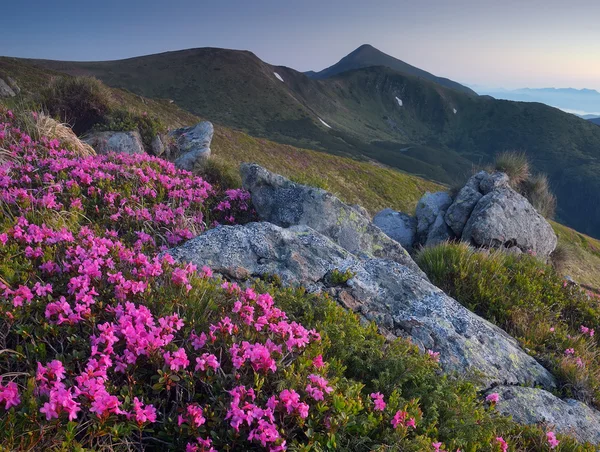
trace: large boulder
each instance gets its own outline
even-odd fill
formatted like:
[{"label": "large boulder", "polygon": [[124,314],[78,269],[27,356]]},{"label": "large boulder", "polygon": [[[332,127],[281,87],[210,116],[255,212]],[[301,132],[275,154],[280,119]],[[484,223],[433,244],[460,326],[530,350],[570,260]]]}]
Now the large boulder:
[{"label": "large boulder", "polygon": [[397,242],[391,239],[369,220],[355,209],[324,190],[295,183],[279,175],[272,173],[256,164],[242,164],[240,170],[244,188],[251,193],[254,207],[260,219],[284,227],[296,225],[305,225],[326,236],[351,253],[363,257],[378,257],[390,259],[407,266],[416,272],[423,274],[406,250]]},{"label": "large boulder", "polygon": [[499,394],[499,400],[496,405],[497,410],[504,415],[511,416],[517,422],[521,424],[544,424],[547,428],[552,429],[559,433],[572,436],[582,442],[589,442],[595,444],[600,444],[600,412],[578,401],[570,399],[562,400],[550,393],[542,389],[511,386],[502,386],[494,388],[488,392],[495,392]]},{"label": "large boulder", "polygon": [[536,255],[543,259],[547,258],[557,246],[557,238],[551,226],[533,207],[528,200],[509,187],[504,187],[492,191],[480,198],[465,226],[461,237],[463,241],[471,242],[477,246],[510,249],[515,249]]},{"label": "large boulder", "polygon": [[207,121],[203,121],[192,127],[182,128],[174,130],[169,134],[176,140],[179,156],[175,161],[175,165],[179,168],[191,171],[197,166],[200,166],[209,159],[211,152],[210,146],[214,132],[213,124]]},{"label": "large boulder", "polygon": [[[503,331],[465,308],[430,283],[418,272],[408,266],[386,259],[360,259],[321,234],[304,225],[282,228],[270,223],[253,223],[243,226],[221,226],[191,240],[169,252],[177,261],[209,266],[231,278],[241,279],[269,274],[278,275],[284,284],[305,286],[312,291],[328,291],[345,306],[353,309],[365,318],[376,322],[385,334],[391,337],[407,336],[424,350],[429,349],[439,353],[444,370],[478,377],[483,388],[497,383],[520,384],[539,384],[546,387],[555,387],[554,378],[538,363],[518,346],[517,342]],[[342,272],[349,271],[354,275],[344,286],[330,287],[328,275],[336,269]]]},{"label": "large boulder", "polygon": [[0,98],[14,97],[17,94],[13,89],[6,81],[1,78],[0,79]]},{"label": "large boulder", "polygon": [[417,228],[417,238],[421,243],[425,243],[430,229],[435,222],[439,215],[446,211],[452,202],[451,196],[446,192],[441,192],[431,193],[427,192],[419,201],[416,208]]},{"label": "large boulder", "polygon": [[416,237],[417,220],[409,215],[389,208],[387,208],[377,213],[373,218],[373,223],[381,229],[386,234],[391,238],[401,244],[406,250],[411,251]]},{"label": "large boulder", "polygon": [[145,153],[144,146],[139,132],[135,131],[124,132],[105,131],[101,132],[93,132],[82,140],[93,147],[98,154],[105,154],[109,152],[112,152],[128,154],[141,154]]}]

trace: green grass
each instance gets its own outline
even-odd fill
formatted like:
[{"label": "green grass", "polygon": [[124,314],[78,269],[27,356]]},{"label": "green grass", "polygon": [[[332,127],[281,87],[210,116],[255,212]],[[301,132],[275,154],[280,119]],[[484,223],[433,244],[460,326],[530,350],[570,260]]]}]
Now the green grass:
[{"label": "green grass", "polygon": [[[469,309],[499,326],[519,341],[523,348],[541,362],[559,379],[561,395],[576,398],[599,407],[600,403],[600,348],[597,337],[591,338],[580,333],[580,325],[594,328],[600,324],[600,310],[597,297],[590,296],[581,288],[565,283],[562,278],[554,269],[527,255],[516,256],[497,251],[477,251],[464,244],[443,244],[436,247],[423,249],[417,257],[417,262],[429,277],[432,282]],[[573,348],[575,354],[567,355],[565,350]]]}]

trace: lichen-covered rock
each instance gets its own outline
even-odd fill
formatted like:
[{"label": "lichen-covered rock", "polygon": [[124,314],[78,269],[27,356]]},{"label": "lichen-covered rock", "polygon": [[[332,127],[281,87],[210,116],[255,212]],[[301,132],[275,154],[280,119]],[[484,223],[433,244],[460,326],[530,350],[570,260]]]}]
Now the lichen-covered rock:
[{"label": "lichen-covered rock", "polygon": [[16,94],[12,87],[4,80],[0,77],[0,98],[14,97]]},{"label": "lichen-covered rock", "polygon": [[141,154],[145,153],[143,143],[139,132],[136,131],[124,132],[104,131],[102,132],[94,132],[86,137],[85,137],[83,141],[93,147],[98,154],[105,154],[109,152],[112,152],[128,154]]},{"label": "lichen-covered rock", "polygon": [[372,222],[391,238],[401,244],[406,250],[411,251],[416,238],[417,219],[409,215],[389,208],[386,208],[375,215]]},{"label": "lichen-covered rock", "polygon": [[483,196],[494,190],[507,187],[509,186],[509,178],[507,174],[502,172],[495,172],[493,173],[485,173],[481,179],[479,183],[479,190]]},{"label": "lichen-covered rock", "polygon": [[[253,223],[242,226],[221,226],[191,240],[169,252],[178,262],[192,262],[197,265],[208,265],[231,278],[242,279],[270,274],[279,276],[284,284],[305,286],[312,291],[328,291],[344,305],[354,310],[365,318],[376,322],[385,334],[392,337],[407,336],[424,350],[429,349],[440,353],[440,360],[444,370],[479,377],[482,387],[487,387],[492,384],[539,384],[549,388],[555,385],[553,377],[538,363],[518,346],[517,342],[500,329],[469,311],[426,280],[420,273],[409,267],[390,260],[378,259],[359,259],[323,235],[304,225],[285,229],[269,223]],[[354,276],[343,286],[329,287],[327,275],[334,269],[351,272]]]},{"label": "lichen-covered rock", "polygon": [[416,208],[417,230],[417,240],[421,243],[426,243],[428,234],[431,227],[433,225],[440,214],[446,211],[453,201],[448,192],[441,192],[431,193],[427,192],[419,201]]},{"label": "lichen-covered rock", "polygon": [[521,424],[542,424],[556,432],[572,436],[582,442],[589,442],[595,444],[600,444],[600,412],[588,406],[581,402],[570,399],[562,400],[550,393],[542,389],[513,386],[503,386],[494,388],[488,392],[495,392],[499,394],[499,400],[496,407],[499,412],[505,415],[512,416],[513,420]]},{"label": "lichen-covered rock", "polygon": [[457,237],[461,236],[464,228],[475,206],[483,195],[479,192],[480,181],[488,174],[483,171],[476,174],[469,179],[465,185],[459,192],[455,199],[448,208],[445,215],[445,220],[447,224],[452,230]]},{"label": "lichen-covered rock", "polygon": [[462,241],[471,242],[477,246],[509,249],[516,246],[523,252],[534,254],[543,259],[547,258],[557,246],[557,238],[551,226],[533,207],[527,199],[508,187],[504,187],[490,192],[479,200],[462,232]]},{"label": "lichen-covered rock", "polygon": [[213,124],[207,121],[203,121],[192,127],[176,129],[169,133],[176,140],[179,156],[174,163],[178,168],[192,171],[198,165],[202,165],[211,155],[210,145],[213,137],[214,131]]},{"label": "lichen-covered rock", "polygon": [[243,185],[251,194],[254,207],[260,219],[285,227],[296,225],[306,225],[329,238],[352,254],[363,257],[379,257],[389,259],[410,267],[413,271],[423,274],[406,250],[397,242],[391,239],[368,219],[330,193],[318,188],[297,184],[279,175],[272,173],[256,164],[243,164],[240,169]]},{"label": "lichen-covered rock", "polygon": [[359,214],[363,215],[365,218],[370,219],[371,217],[367,209],[362,206],[358,204],[351,205],[351,207],[356,210]]},{"label": "lichen-covered rock", "polygon": [[165,152],[165,146],[162,139],[160,135],[157,134],[152,140],[151,145],[150,143],[150,148],[152,155],[159,156],[163,155]]}]

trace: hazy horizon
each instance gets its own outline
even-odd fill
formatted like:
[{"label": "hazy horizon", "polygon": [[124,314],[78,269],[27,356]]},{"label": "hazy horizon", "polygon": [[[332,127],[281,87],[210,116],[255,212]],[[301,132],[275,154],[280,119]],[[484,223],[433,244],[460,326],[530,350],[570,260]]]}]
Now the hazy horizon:
[{"label": "hazy horizon", "polygon": [[450,3],[442,0],[425,0],[417,5],[411,2],[384,0],[367,5],[353,0],[307,1],[297,4],[264,0],[248,3],[237,0],[224,0],[216,4],[201,4],[187,0],[166,4],[155,0],[107,1],[93,4],[64,0],[50,4],[35,0],[22,5],[12,2],[4,6],[0,24],[0,55],[18,57],[86,61],[118,59],[196,47],[219,47],[251,51],[270,64],[288,66],[301,71],[320,70],[333,64],[360,45],[368,43],[382,51],[417,67],[467,85],[509,89],[550,87],[600,90],[600,30],[595,22],[600,15],[600,2],[577,0],[567,5],[557,0],[520,2],[508,0],[500,4],[491,1],[461,0]]}]

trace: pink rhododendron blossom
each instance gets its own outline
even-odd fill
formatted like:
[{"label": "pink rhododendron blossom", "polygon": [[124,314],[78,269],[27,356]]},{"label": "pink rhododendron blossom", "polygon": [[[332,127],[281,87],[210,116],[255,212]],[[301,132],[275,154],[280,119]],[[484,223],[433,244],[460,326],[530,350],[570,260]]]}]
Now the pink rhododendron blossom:
[{"label": "pink rhododendron blossom", "polygon": [[486,401],[493,403],[497,403],[499,400],[499,394],[497,393],[491,393],[486,397]]},{"label": "pink rhododendron blossom", "polygon": [[384,398],[383,394],[379,393],[371,393],[370,396],[373,400],[374,404],[374,409],[377,411],[384,411],[386,406],[386,403],[384,402]]}]

